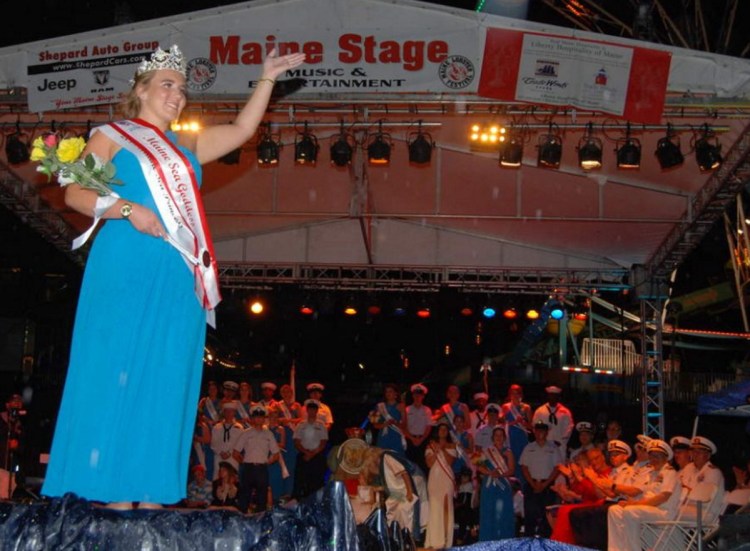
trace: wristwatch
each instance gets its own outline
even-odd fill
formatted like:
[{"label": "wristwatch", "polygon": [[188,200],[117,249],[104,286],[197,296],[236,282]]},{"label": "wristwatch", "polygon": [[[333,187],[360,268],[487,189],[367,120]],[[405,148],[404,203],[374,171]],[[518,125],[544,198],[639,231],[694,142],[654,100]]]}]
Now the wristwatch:
[{"label": "wristwatch", "polygon": [[132,213],[133,207],[130,203],[124,203],[120,209],[120,213],[123,219],[128,219]]}]

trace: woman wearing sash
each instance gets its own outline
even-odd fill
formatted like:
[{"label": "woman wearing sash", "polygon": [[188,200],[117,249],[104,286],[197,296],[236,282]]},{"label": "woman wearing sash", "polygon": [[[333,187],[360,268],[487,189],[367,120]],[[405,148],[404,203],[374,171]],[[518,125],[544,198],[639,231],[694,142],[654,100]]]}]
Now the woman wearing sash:
[{"label": "woman wearing sash", "polygon": [[513,507],[513,492],[511,484],[508,478],[513,476],[516,461],[511,450],[506,444],[506,436],[504,427],[497,427],[492,434],[492,445],[482,451],[482,458],[476,469],[482,474],[480,500],[479,541],[491,541],[515,537],[515,515]]},{"label": "woman wearing sash", "polygon": [[450,429],[453,433],[455,429],[454,419],[456,415],[463,414],[465,420],[470,420],[470,411],[467,404],[459,401],[460,397],[460,388],[456,385],[450,385],[446,392],[446,396],[447,402],[438,409],[433,412],[433,421],[436,425],[442,419],[447,420]]},{"label": "woman wearing sash", "polygon": [[374,428],[378,429],[377,447],[392,450],[404,456],[406,449],[405,433],[406,429],[406,419],[405,406],[400,400],[398,389],[395,384],[386,384],[384,390],[384,401],[377,404],[376,409],[371,413],[370,418]]},{"label": "woman wearing sash", "polygon": [[252,388],[249,382],[245,381],[239,382],[239,396],[237,400],[237,421],[241,423],[245,428],[249,428],[251,425],[251,418],[250,413],[251,409],[254,404],[252,400]]},{"label": "woman wearing sash", "polygon": [[[147,508],[179,502],[186,494],[189,454],[200,385],[207,322],[214,324],[214,310],[220,299],[215,257],[198,188],[202,166],[243,145],[254,134],[263,117],[277,76],[305,61],[303,53],[278,57],[273,50],[266,58],[254,92],[231,124],[208,126],[196,134],[178,135],[168,130],[186,105],[186,61],[176,45],[166,51],[160,48],[140,64],[123,108],[127,119],[96,127],[84,151],[116,165],[117,194],[101,196],[74,183],[65,187],[65,204],[83,214],[106,220],[97,235],[88,257],[79,299],[66,381],[42,494],[56,498],[68,492],[118,508],[132,508],[134,501]],[[158,421],[177,418],[177,425]]]},{"label": "woman wearing sash", "polygon": [[[515,458],[519,458],[524,449],[529,442],[532,413],[530,405],[523,402],[523,391],[521,386],[517,384],[513,384],[509,387],[508,394],[508,401],[502,405],[502,414],[505,418],[508,429],[508,443]],[[514,475],[522,484],[526,484],[521,471],[520,465],[517,463],[515,467]]]},{"label": "woman wearing sash", "polygon": [[294,398],[294,391],[291,385],[285,384],[280,387],[280,394],[282,399],[277,402],[277,406],[279,413],[279,422],[284,428],[287,445],[281,451],[281,456],[286,464],[289,476],[283,479],[281,496],[292,496],[294,485],[294,476],[296,465],[298,451],[294,445],[293,440],[294,430],[297,424],[303,418],[301,405]]},{"label": "woman wearing sash", "polygon": [[451,466],[457,456],[456,445],[450,440],[450,430],[448,424],[442,420],[436,427],[434,436],[425,452],[427,464],[429,468],[427,490],[429,498],[429,519],[424,547],[439,549],[452,547],[454,527],[454,495],[456,491],[454,474]]}]

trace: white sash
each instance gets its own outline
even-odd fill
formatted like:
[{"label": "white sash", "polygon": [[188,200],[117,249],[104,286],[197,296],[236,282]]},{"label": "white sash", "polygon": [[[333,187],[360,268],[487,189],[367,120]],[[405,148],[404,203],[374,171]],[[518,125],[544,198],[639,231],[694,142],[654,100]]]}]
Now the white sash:
[{"label": "white sash", "polygon": [[[248,420],[250,419],[250,415],[248,409],[241,401],[237,401],[237,411],[239,415],[242,420]],[[252,403],[250,403],[251,407]]]},{"label": "white sash", "polygon": [[288,406],[284,400],[280,400],[278,403],[278,406],[281,411],[282,415],[283,418],[288,419],[293,419],[293,417],[291,411]]},{"label": "white sash", "polygon": [[194,273],[194,289],[199,302],[206,311],[208,324],[215,328],[215,308],[221,300],[215,256],[195,175],[191,165],[180,150],[157,128],[142,120],[131,120],[110,123],[96,128],[117,144],[134,154],[138,160],[160,215],[168,234],[167,239],[180,253],[188,268]]},{"label": "white sash", "polygon": [[[502,475],[508,474],[508,466],[502,454],[493,446],[483,449],[483,453],[485,457],[492,466],[492,471],[497,471]],[[505,481],[487,476],[486,485],[488,487],[492,484],[501,484]]]},{"label": "white sash", "polygon": [[517,426],[527,433],[529,432],[524,423],[526,419],[521,411],[516,405],[511,402],[510,405],[510,409],[514,417],[514,421],[510,424],[513,426]]},{"label": "white sash", "polygon": [[218,412],[215,407],[212,400],[210,398],[206,397],[204,401],[204,408],[208,413],[208,417],[214,421],[218,421],[220,416],[219,416]]},{"label": "white sash", "polygon": [[[387,434],[389,427],[399,434],[401,439],[404,450],[407,448],[407,444],[405,436],[401,430],[397,425],[386,425],[382,430],[383,435]],[[392,420],[396,420],[390,415],[384,402],[380,402],[378,404],[378,408],[380,415],[387,421]]]}]

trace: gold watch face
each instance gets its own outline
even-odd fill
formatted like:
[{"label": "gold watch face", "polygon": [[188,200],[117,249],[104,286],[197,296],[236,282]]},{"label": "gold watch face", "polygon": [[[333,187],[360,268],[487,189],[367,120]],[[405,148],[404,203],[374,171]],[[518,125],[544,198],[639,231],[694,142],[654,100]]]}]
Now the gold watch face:
[{"label": "gold watch face", "polygon": [[124,204],[121,208],[120,211],[123,218],[127,218],[131,215],[132,211],[132,205],[128,204]]}]

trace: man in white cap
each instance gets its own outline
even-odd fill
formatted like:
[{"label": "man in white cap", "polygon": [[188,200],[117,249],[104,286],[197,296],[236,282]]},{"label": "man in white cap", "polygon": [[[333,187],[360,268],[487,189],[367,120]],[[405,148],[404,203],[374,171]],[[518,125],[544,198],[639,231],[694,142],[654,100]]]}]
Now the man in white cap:
[{"label": "man in white cap", "polygon": [[487,415],[486,408],[489,398],[488,394],[484,392],[476,392],[473,397],[476,408],[470,411],[470,416],[468,420],[469,424],[467,428],[470,434],[474,437],[479,429],[487,423]]},{"label": "man in white cap", "polygon": [[264,426],[267,413],[266,408],[259,403],[251,407],[251,427],[244,431],[237,439],[234,446],[233,457],[240,464],[239,473],[240,481],[238,496],[238,507],[242,513],[248,512],[248,507],[252,503],[252,512],[261,512],[266,510],[268,500],[269,480],[269,471],[268,466],[279,460],[280,452],[277,442],[272,432]]},{"label": "man in white cap", "polygon": [[501,425],[502,423],[500,418],[501,408],[498,404],[492,403],[486,406],[487,419],[484,425],[475,433],[474,440],[474,446],[477,448],[484,449],[492,446],[492,434],[495,428]]},{"label": "man in white cap", "polygon": [[574,428],[574,423],[573,416],[570,410],[560,402],[560,397],[563,389],[553,385],[544,388],[547,395],[547,402],[535,410],[532,420],[532,424],[543,423],[548,425],[549,429],[548,440],[561,447],[564,452],[567,450],[568,442]]},{"label": "man in white cap", "polygon": [[226,380],[222,385],[222,397],[220,401],[220,405],[228,401],[233,401],[236,399],[239,388],[239,384],[237,382],[230,380]]},{"label": "man in white cap", "polygon": [[267,381],[260,384],[262,398],[258,403],[267,409],[266,410],[276,406],[277,402],[274,398],[274,394],[277,388],[276,384],[272,382]]},{"label": "man in white cap", "polygon": [[322,394],[325,389],[324,385],[318,382],[314,382],[307,385],[306,389],[310,399],[317,401],[318,405],[318,420],[325,425],[326,429],[330,431],[334,421],[333,419],[332,412],[329,406],[322,402]]},{"label": "man in white cap", "polygon": [[324,485],[325,472],[327,467],[325,449],[329,439],[327,430],[324,424],[319,421],[319,409],[320,403],[316,400],[311,398],[304,401],[305,415],[304,420],[298,423],[295,428],[293,437],[294,445],[298,452],[295,474],[293,495],[297,498],[307,497]]},{"label": "man in white cap", "polygon": [[424,404],[424,400],[428,391],[427,387],[421,383],[415,383],[410,388],[412,399],[412,403],[406,407],[406,432],[407,444],[406,457],[421,467],[424,472],[428,472],[425,460],[425,451],[427,440],[433,427],[432,414],[432,410]]},{"label": "man in white cap", "polygon": [[612,468],[608,476],[602,477],[591,468],[584,469],[584,474],[598,489],[605,497],[604,503],[590,505],[576,508],[570,511],[570,523],[576,544],[585,547],[595,549],[605,548],[607,544],[607,512],[618,500],[639,497],[643,490],[634,485],[635,475],[633,468],[627,462],[632,453],[630,446],[621,440],[614,439],[609,441],[607,445],[607,450]]},{"label": "man in white cap", "polygon": [[214,453],[214,479],[218,478],[219,474],[219,464],[224,461],[230,463],[235,469],[239,470],[239,464],[233,456],[234,447],[237,440],[243,431],[243,426],[236,419],[237,403],[234,401],[227,401],[222,404],[222,420],[216,423],[212,429],[211,436],[211,448]]},{"label": "man in white cap", "polygon": [[646,446],[652,469],[642,495],[638,498],[621,501],[608,510],[608,551],[640,551],[641,547],[640,536],[641,522],[673,519],[676,515],[680,499],[680,483],[676,472],[669,462],[673,456],[673,451],[667,442],[659,439],[651,439]]},{"label": "man in white cap", "polygon": [[643,434],[638,434],[636,437],[636,443],[634,444],[635,458],[633,465],[635,480],[635,485],[641,487],[645,486],[648,480],[651,469],[651,465],[648,453],[648,443],[652,440],[650,437]]},{"label": "man in white cap", "polygon": [[595,447],[593,441],[594,440],[595,428],[593,423],[586,421],[577,422],[575,426],[579,439],[580,447],[571,450],[569,457],[572,462],[579,454]]},{"label": "man in white cap", "polygon": [[519,461],[521,465],[523,475],[527,483],[523,490],[524,496],[524,515],[525,537],[532,537],[539,536],[547,539],[552,532],[546,513],[546,507],[552,505],[556,500],[556,495],[550,488],[559,474],[558,465],[564,462],[563,448],[549,441],[547,437],[550,428],[546,423],[539,421],[533,425],[534,440],[525,447]]},{"label": "man in white cap", "polygon": [[686,472],[686,467],[690,465],[692,460],[692,453],[690,447],[691,443],[690,439],[683,436],[674,436],[668,441],[674,453],[673,463],[678,473],[682,486],[685,486],[683,479]]},{"label": "man in white cap", "polygon": [[716,445],[706,437],[700,436],[694,436],[690,442],[690,448],[693,461],[685,467],[682,479],[684,504],[680,514],[681,519],[686,518],[686,513],[689,518],[695,519],[695,505],[689,501],[689,493],[700,483],[710,484],[716,487],[718,494],[711,503],[711,510],[705,512],[709,515],[715,515],[721,505],[724,492],[725,481],[722,472],[710,460],[717,450]]}]

